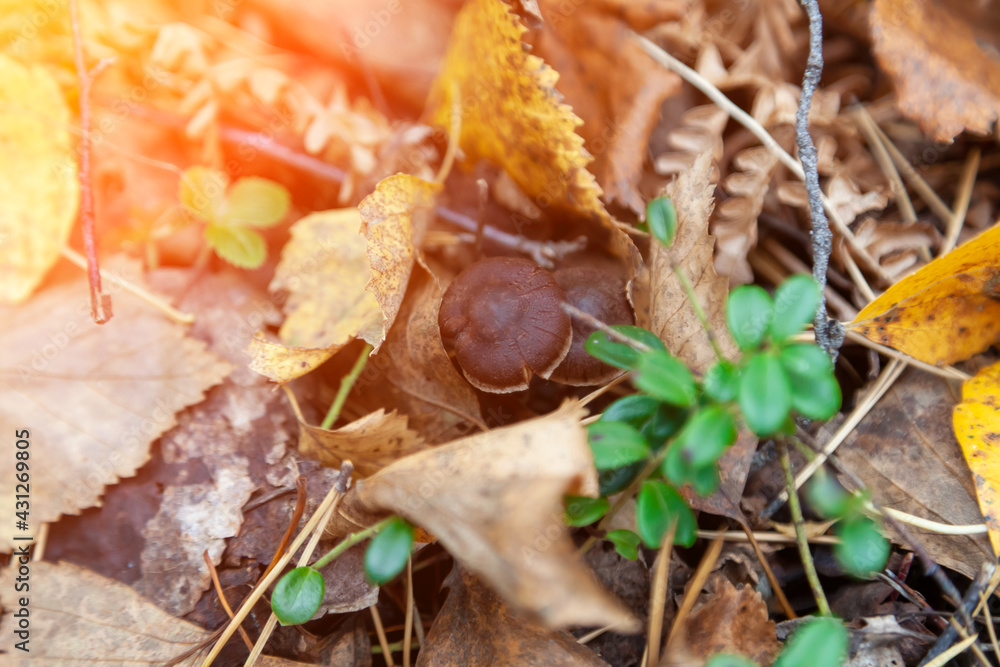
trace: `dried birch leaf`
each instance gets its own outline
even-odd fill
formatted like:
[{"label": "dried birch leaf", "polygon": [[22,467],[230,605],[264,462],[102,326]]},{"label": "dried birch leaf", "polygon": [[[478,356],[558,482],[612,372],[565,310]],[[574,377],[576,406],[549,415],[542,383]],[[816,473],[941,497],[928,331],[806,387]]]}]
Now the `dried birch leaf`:
[{"label": "dried birch leaf", "polygon": [[312,213],[297,221],[291,228],[292,238],[285,246],[273,280],[268,288],[272,291],[288,291],[288,297],[283,306],[287,317],[280,330],[281,341],[288,347],[325,348],[334,352],[355,337],[376,345],[382,332],[383,315],[373,294],[364,289],[370,274],[366,240],[360,233],[361,217],[357,208]]},{"label": "dried birch leaf", "polygon": [[[31,618],[30,655],[32,665],[106,664],[111,665],[164,663],[206,639],[210,633],[188,622],[167,614],[124,584],[108,579],[70,563],[54,564],[37,560],[31,564]],[[7,567],[0,576],[0,603],[7,612],[0,625],[0,641],[11,650],[19,639],[12,633],[17,627],[9,611],[15,608],[18,595],[13,589],[14,570]],[[199,665],[202,659],[195,655],[178,664],[184,666]]]}]

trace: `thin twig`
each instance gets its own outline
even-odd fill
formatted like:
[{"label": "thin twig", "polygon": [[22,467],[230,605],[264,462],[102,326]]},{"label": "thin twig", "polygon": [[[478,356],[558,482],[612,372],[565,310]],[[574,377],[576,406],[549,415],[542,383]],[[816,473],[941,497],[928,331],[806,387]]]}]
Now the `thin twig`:
[{"label": "thin twig", "polygon": [[[816,0],[801,0],[809,19],[809,50],[796,117],[796,138],[807,191],[812,223],[811,233],[813,248],[813,277],[819,285],[822,293],[825,289],[830,255],[832,251],[833,238],[823,207],[817,167],[817,152],[808,129],[808,117],[811,103],[823,70],[822,39],[822,16]],[[814,321],[817,342],[834,361],[843,342],[843,329],[836,320],[830,320],[827,315],[826,302],[824,297],[820,302]]]},{"label": "thin twig", "polygon": [[972,192],[980,165],[981,151],[978,146],[971,149],[964,164],[954,202],[952,215],[947,224],[946,235],[939,251],[939,256],[945,255],[955,247],[966,217],[971,199]]},{"label": "thin twig", "polygon": [[972,376],[951,366],[939,367],[920,360],[894,349],[871,340],[860,333],[848,328],[846,332],[846,338],[863,346],[876,351],[891,358],[896,359],[921,370],[947,379],[964,381],[970,379]]},{"label": "thin twig", "polygon": [[[218,598],[224,610],[230,619],[233,620],[234,614],[226,598],[223,590],[215,567],[206,549],[203,553],[203,558],[206,564]],[[240,626],[238,630],[248,650],[253,651],[253,643],[250,639],[245,630]]]},{"label": "thin twig", "polygon": [[659,552],[654,565],[653,579],[651,583],[651,589],[647,644],[647,659],[645,664],[655,667],[659,664],[659,655],[666,601],[673,542],[677,524],[675,520],[670,522],[669,527],[662,539]]},{"label": "thin twig", "polygon": [[568,315],[578,318],[590,326],[603,332],[610,338],[618,342],[629,346],[641,352],[649,352],[653,350],[644,343],[629,337],[617,331],[599,319],[588,313],[566,302],[560,302],[562,308]]},{"label": "thin twig", "polygon": [[823,616],[831,616],[831,611],[817,574],[806,537],[803,514],[799,501],[787,448],[784,440],[779,437],[776,442],[779,457],[784,473],[787,491],[789,498],[788,502],[794,524],[798,546],[805,573],[817,604],[819,614]]},{"label": "thin twig", "polygon": [[394,667],[394,662],[392,656],[392,652],[389,645],[381,618],[376,605],[371,605],[369,608],[375,627],[376,634],[380,644],[387,667]]},{"label": "thin twig", "polygon": [[[174,321],[183,324],[192,324],[195,320],[194,315],[182,312],[174,308],[161,297],[154,294],[143,287],[99,268],[99,273],[101,277],[118,285],[135,296],[145,301],[162,312]],[[62,256],[83,270],[87,270],[87,260],[77,252],[67,246],[63,246],[60,251]]]},{"label": "thin twig", "polygon": [[79,176],[80,190],[80,214],[83,240],[86,255],[91,305],[91,317],[98,324],[104,324],[112,318],[112,307],[110,295],[103,293],[99,263],[96,248],[94,200],[91,178],[90,99],[93,76],[87,69],[84,57],[77,0],[69,0],[71,25],[73,37],[74,62],[80,86],[79,102],[81,131]]},{"label": "thin twig", "polygon": [[291,518],[284,534],[276,550],[271,562],[263,575],[264,577],[272,570],[283,555],[300,520],[304,512],[307,498],[307,490],[306,477],[300,474],[296,479],[296,489],[297,495],[296,504]]},{"label": "thin twig", "polygon": [[889,182],[892,189],[896,203],[900,210],[901,217],[904,222],[916,222],[917,218],[914,207],[898,170],[893,162],[891,157],[875,126],[875,122],[864,105],[857,104],[854,109],[854,117],[858,127],[864,135],[880,168]]},{"label": "thin twig", "polygon": [[351,389],[363,370],[368,360],[370,354],[373,348],[371,344],[365,342],[362,351],[351,370],[342,380],[339,387],[338,392],[325,417],[321,425],[322,429],[330,429],[337,419],[349,394]]},{"label": "thin twig", "polygon": [[[963,624],[965,628],[972,628],[972,623],[969,615],[976,606],[979,600],[979,594],[986,586],[995,571],[995,564],[986,561],[982,566],[980,571],[974,581],[970,583],[964,596],[954,602],[957,606],[957,610],[963,617]],[[946,649],[954,642],[958,635],[957,630],[953,627],[947,627],[926,655],[921,666],[935,664],[934,659],[947,654]],[[970,638],[976,640],[978,635],[974,632]]]},{"label": "thin twig", "polygon": [[716,538],[705,551],[697,568],[688,585],[687,591],[678,610],[667,638],[668,647],[672,640],[684,625],[720,555],[724,541],[720,538]]},{"label": "thin twig", "polygon": [[[792,619],[797,618],[797,615],[791,606],[759,545],[758,541],[754,533],[744,521],[739,522],[744,531],[745,536],[750,543],[758,560],[762,567],[775,595],[787,618]],[[727,539],[724,532],[715,539]]]},{"label": "thin twig", "polygon": [[998,641],[992,618],[989,610],[989,606],[985,593],[981,591],[979,592],[980,600],[980,607],[985,618],[985,623],[994,651],[994,655],[1000,656],[1000,644]]},{"label": "thin twig", "polygon": [[407,560],[407,574],[406,605],[404,625],[404,634],[402,650],[403,660],[403,667],[410,667],[411,657],[413,620],[414,598],[412,573],[412,557]]}]

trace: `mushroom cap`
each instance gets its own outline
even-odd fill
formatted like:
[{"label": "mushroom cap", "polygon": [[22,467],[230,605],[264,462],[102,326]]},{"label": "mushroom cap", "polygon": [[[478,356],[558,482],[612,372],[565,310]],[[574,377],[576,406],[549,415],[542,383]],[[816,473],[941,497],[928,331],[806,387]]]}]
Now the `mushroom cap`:
[{"label": "mushroom cap", "polygon": [[525,259],[497,257],[482,260],[472,265],[456,277],[444,294],[439,312],[439,328],[445,341],[453,341],[457,360],[469,382],[481,390],[494,393],[505,393],[527,389],[532,371],[546,379],[566,356],[571,344],[572,329],[570,319],[560,305],[565,296],[550,272]]},{"label": "mushroom cap", "polygon": [[[590,267],[575,267],[556,271],[553,276],[564,292],[568,303],[609,325],[632,325],[635,321],[633,310],[627,298],[625,282],[606,271]],[[550,378],[560,383],[578,386],[585,386],[605,383],[619,375],[622,371],[603,362],[590,355],[585,349],[586,340],[596,328],[578,318],[572,318],[572,345],[565,358],[552,374]]]}]

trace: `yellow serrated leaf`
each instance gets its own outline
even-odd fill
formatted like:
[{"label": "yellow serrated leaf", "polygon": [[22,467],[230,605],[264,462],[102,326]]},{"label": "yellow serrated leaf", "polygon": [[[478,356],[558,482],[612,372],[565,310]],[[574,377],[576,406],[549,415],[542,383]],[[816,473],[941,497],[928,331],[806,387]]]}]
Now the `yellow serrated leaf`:
[{"label": "yellow serrated leaf", "polygon": [[1000,555],[1000,362],[984,368],[962,386],[962,402],[955,407],[953,414],[953,429],[974,478],[979,505],[985,519],[994,553]]},{"label": "yellow serrated leaf", "polygon": [[930,364],[949,364],[966,359],[984,350],[1000,339],[1000,225],[996,225],[943,257],[936,259],[913,274],[901,280],[861,311],[850,327],[871,340],[894,348]]},{"label": "yellow serrated leaf", "polygon": [[20,302],[29,296],[58,257],[76,218],[79,196],[76,162],[69,132],[70,112],[57,83],[47,69],[36,65],[26,66],[0,54],[0,213],[0,301]]},{"label": "yellow serrated leaf", "polygon": [[583,147],[584,141],[574,130],[582,123],[555,88],[559,74],[536,56],[529,54],[521,40],[525,28],[503,0],[469,0],[457,17],[444,64],[432,88],[427,107],[430,124],[450,128],[453,109],[457,108],[461,117],[460,145],[471,163],[484,159],[503,167],[539,208],[554,207],[588,216],[607,217],[599,200],[602,191],[586,168],[592,158]]}]

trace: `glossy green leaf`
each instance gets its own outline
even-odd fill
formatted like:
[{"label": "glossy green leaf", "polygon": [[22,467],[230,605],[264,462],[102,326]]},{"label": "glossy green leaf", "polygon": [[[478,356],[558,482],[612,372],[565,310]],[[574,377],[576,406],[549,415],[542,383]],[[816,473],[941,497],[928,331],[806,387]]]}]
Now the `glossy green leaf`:
[{"label": "glossy green leaf", "polygon": [[618,468],[647,458],[651,452],[650,446],[642,434],[634,427],[624,422],[599,420],[587,426],[588,440],[594,457],[595,467],[599,470]]},{"label": "glossy green leaf", "polygon": [[601,421],[619,421],[627,423],[637,428],[641,428],[653,415],[661,404],[653,397],[641,394],[633,394],[616,400],[607,407],[600,418]]},{"label": "glossy green leaf", "polygon": [[[611,339],[605,332],[600,330],[592,333],[585,343],[585,350],[591,355],[610,365],[627,370],[634,368],[641,354],[639,350],[625,343]],[[613,325],[612,329],[625,336],[645,345],[653,350],[666,350],[663,342],[651,332],[643,328],[631,325]]]},{"label": "glossy green leaf", "polygon": [[283,185],[267,179],[256,177],[246,177],[238,180],[230,189],[220,210],[219,221],[222,224],[247,227],[269,227],[281,221],[286,215],[290,207],[291,199],[289,191]]},{"label": "glossy green leaf", "polygon": [[804,416],[811,419],[824,420],[829,419],[840,409],[842,398],[840,388],[835,376],[833,365],[828,355],[818,346],[810,344],[799,344],[786,347],[781,352],[780,359],[787,376],[792,394],[792,407]]},{"label": "glossy green leaf", "polygon": [[675,207],[669,198],[660,197],[648,202],[646,214],[650,233],[666,247],[670,247],[675,239],[677,227],[677,216]]},{"label": "glossy green leaf", "polygon": [[738,401],[744,420],[757,435],[762,436],[770,435],[781,429],[789,415],[792,400],[789,383],[783,368],[778,358],[770,354],[760,354],[753,357],[741,373],[740,380]]},{"label": "glossy green leaf", "polygon": [[638,533],[648,548],[659,548],[664,536],[672,523],[676,522],[674,537],[674,543],[686,547],[693,545],[697,537],[697,527],[693,514],[683,497],[672,487],[658,480],[647,480],[643,484],[636,502],[636,524]]},{"label": "glossy green leaf", "polygon": [[715,462],[699,467],[695,467],[685,458],[683,448],[676,442],[671,444],[661,465],[661,470],[669,482],[679,487],[687,485],[691,487],[694,492],[701,496],[708,496],[718,488],[719,481],[718,467]]},{"label": "glossy green leaf", "polygon": [[641,355],[634,374],[633,383],[640,389],[668,404],[683,407],[692,406],[696,399],[696,384],[692,373],[683,362],[664,351],[653,351]]},{"label": "glossy green leaf", "polygon": [[641,460],[626,466],[599,471],[598,476],[599,492],[601,496],[608,496],[623,490],[629,485],[642,470],[645,466],[645,461]]},{"label": "glossy green leaf", "polygon": [[805,489],[806,498],[813,510],[825,518],[833,518],[845,516],[850,509],[852,496],[841,486],[833,476],[820,469],[810,480]]},{"label": "glossy green leaf", "polygon": [[750,350],[761,344],[770,326],[773,315],[773,304],[770,297],[764,289],[755,285],[743,285],[735,289],[729,294],[726,305],[726,317],[727,325],[734,339],[742,350]]},{"label": "glossy green leaf", "polygon": [[255,269],[260,267],[264,262],[267,256],[267,246],[263,237],[257,231],[242,227],[209,224],[205,231],[205,238],[208,243],[222,259],[237,267],[247,269]]},{"label": "glossy green leaf", "polygon": [[841,523],[838,527],[837,534],[841,541],[834,548],[834,554],[839,564],[849,573],[860,578],[870,578],[873,572],[878,572],[884,568],[890,554],[890,543],[882,534],[872,520],[863,516],[857,516]]},{"label": "glossy green leaf", "polygon": [[684,457],[693,468],[700,468],[713,463],[735,442],[737,435],[736,423],[730,412],[718,405],[711,405],[696,412],[690,419],[678,437],[676,444],[682,451]]},{"label": "glossy green leaf", "polygon": [[683,408],[658,402],[659,407],[650,420],[640,429],[654,450],[659,450],[669,438],[679,432],[686,422],[690,412],[689,408]]},{"label": "glossy green leaf", "polygon": [[410,556],[414,539],[414,528],[409,522],[400,517],[394,517],[370,542],[365,552],[364,559],[364,571],[369,581],[379,585],[389,582],[401,572]]},{"label": "glossy green leaf", "polygon": [[787,278],[774,292],[774,313],[770,328],[770,334],[773,340],[780,341],[788,338],[802,331],[806,325],[813,321],[820,303],[820,289],[813,277],[805,274],[797,274]]},{"label": "glossy green leaf", "polygon": [[724,403],[734,400],[737,396],[739,376],[738,370],[731,362],[722,360],[709,367],[703,378],[703,387],[705,394],[717,402]]},{"label": "glossy green leaf", "polygon": [[774,667],[841,667],[847,660],[848,634],[846,629],[839,620],[828,617],[820,617],[803,625],[790,636],[783,650],[774,663]]},{"label": "glossy green leaf", "polygon": [[607,498],[593,498],[577,496],[565,496],[564,501],[565,508],[564,519],[567,526],[578,527],[590,525],[604,516],[611,507]]},{"label": "glossy green leaf", "polygon": [[712,464],[694,469],[689,479],[689,483],[696,494],[703,497],[709,496],[717,490],[720,484],[719,465]]},{"label": "glossy green leaf", "polygon": [[636,560],[638,557],[638,547],[641,541],[640,537],[635,533],[629,530],[623,529],[619,529],[610,532],[604,537],[614,544],[616,552],[623,557],[629,560]]},{"label": "glossy green leaf", "polygon": [[275,587],[271,600],[272,609],[281,624],[285,626],[304,623],[314,616],[323,600],[325,589],[325,585],[322,575],[316,570],[306,565],[294,569],[282,577]]},{"label": "glossy green leaf", "polygon": [[213,223],[217,221],[217,217],[225,197],[229,181],[225,173],[200,165],[196,165],[184,171],[179,183],[179,200],[183,208],[196,217],[206,222]]}]

